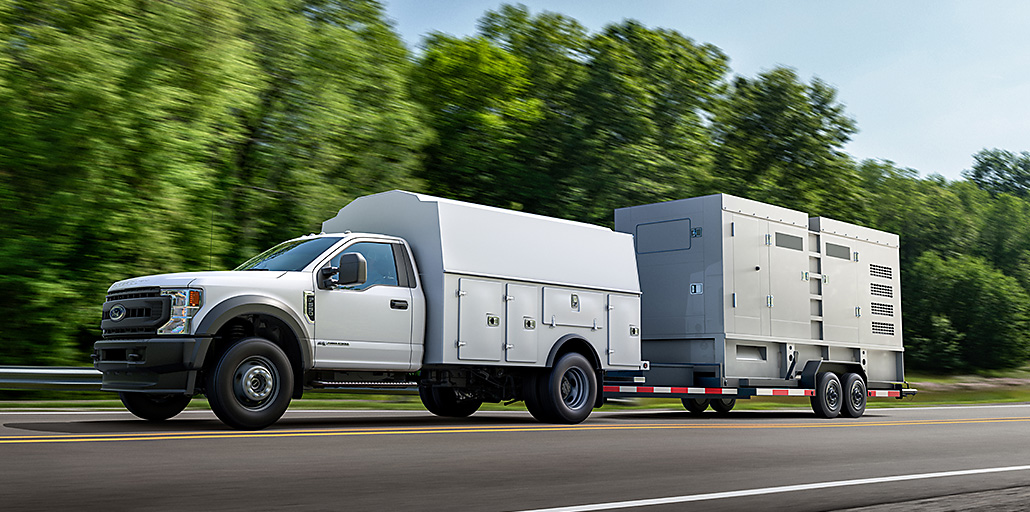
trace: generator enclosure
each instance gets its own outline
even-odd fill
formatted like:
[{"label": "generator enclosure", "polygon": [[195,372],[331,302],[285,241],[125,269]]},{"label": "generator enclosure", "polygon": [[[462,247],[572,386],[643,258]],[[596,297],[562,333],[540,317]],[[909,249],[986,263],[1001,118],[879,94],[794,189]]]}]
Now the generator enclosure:
[{"label": "generator enclosure", "polygon": [[545,366],[554,345],[565,336],[576,336],[590,343],[603,368],[640,368],[640,293],[632,237],[603,227],[402,191],[392,191],[358,198],[340,210],[337,216],[322,223],[324,233],[349,231],[385,234],[405,239],[411,248],[426,303],[423,366],[448,365]]},{"label": "generator enclosure", "polygon": [[904,381],[898,235],[888,233],[725,194],[706,196],[620,209],[615,212],[615,230],[633,235],[642,295],[642,357],[652,364],[646,378],[648,384],[730,386],[796,386],[806,367],[844,363],[850,367],[860,365],[871,389],[892,389]]}]

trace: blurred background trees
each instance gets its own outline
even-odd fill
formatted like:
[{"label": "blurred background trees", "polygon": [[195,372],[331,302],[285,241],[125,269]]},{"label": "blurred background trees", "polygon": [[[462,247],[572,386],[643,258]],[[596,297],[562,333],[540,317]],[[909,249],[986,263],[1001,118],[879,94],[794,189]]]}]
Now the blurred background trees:
[{"label": "blurred background trees", "polygon": [[947,371],[1021,366],[1030,356],[1030,154],[988,148],[974,156],[974,165],[956,183],[882,161],[857,162],[842,149],[857,129],[833,87],[817,79],[806,81],[789,68],[773,68],[754,77],[732,76],[727,54],[674,31],[622,20],[592,33],[568,16],[507,5],[483,15],[474,36],[428,35],[414,54],[405,47],[377,2],[370,0],[291,0],[144,2],[121,0],[0,0],[0,318],[0,364],[84,364],[98,331],[100,305],[110,282],[140,274],[229,268],[279,240],[320,230],[320,222],[359,195],[399,188],[610,226],[614,208],[723,191],[900,234],[905,325],[909,367]]}]

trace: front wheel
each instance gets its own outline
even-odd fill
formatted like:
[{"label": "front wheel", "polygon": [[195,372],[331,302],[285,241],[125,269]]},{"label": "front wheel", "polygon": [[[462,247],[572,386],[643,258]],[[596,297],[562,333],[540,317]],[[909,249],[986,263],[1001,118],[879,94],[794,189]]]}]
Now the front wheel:
[{"label": "front wheel", "polygon": [[294,380],[292,369],[288,358],[278,346],[264,338],[248,338],[235,343],[222,355],[213,369],[207,373],[206,392],[212,410],[221,421],[234,428],[249,430],[258,430],[272,425],[284,414],[291,400]]},{"label": "front wheel", "polygon": [[597,376],[592,366],[585,357],[577,353],[568,353],[556,362],[550,372],[540,376],[539,393],[540,405],[546,412],[546,416],[551,422],[558,423],[574,424],[582,422],[589,416],[597,397]]},{"label": "front wheel", "polygon": [[426,409],[437,416],[458,418],[467,417],[474,413],[480,408],[482,401],[470,396],[464,396],[463,392],[451,387],[419,387],[419,394]]},{"label": "front wheel", "polygon": [[150,421],[162,421],[175,416],[184,410],[191,401],[191,397],[183,394],[157,394],[138,392],[118,392],[119,397],[128,411],[139,418]]}]

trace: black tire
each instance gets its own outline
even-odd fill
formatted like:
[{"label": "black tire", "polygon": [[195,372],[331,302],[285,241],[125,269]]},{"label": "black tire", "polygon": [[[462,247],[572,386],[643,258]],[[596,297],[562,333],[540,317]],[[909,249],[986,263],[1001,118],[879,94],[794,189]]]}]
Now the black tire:
[{"label": "black tire", "polygon": [[248,338],[239,341],[223,353],[214,368],[207,373],[206,392],[212,410],[221,421],[234,428],[248,430],[259,430],[274,424],[285,412],[291,400],[294,383],[292,367],[283,350],[273,343],[263,338]]},{"label": "black tire", "polygon": [[419,387],[419,394],[424,406],[432,413],[438,416],[460,418],[467,417],[474,413],[480,408],[482,401],[477,399],[460,397],[455,388],[447,387]]},{"label": "black tire", "polygon": [[866,408],[867,398],[867,388],[865,382],[859,374],[853,373],[844,374],[843,391],[843,404],[841,412],[844,416],[852,418],[858,418],[862,416]]},{"label": "black tire", "polygon": [[706,399],[684,398],[680,400],[687,411],[694,415],[700,415],[710,406],[710,400]]},{"label": "black tire", "polygon": [[541,376],[538,389],[541,406],[548,422],[557,423],[576,424],[586,420],[593,408],[598,394],[597,377],[594,368],[585,357],[577,353],[570,353],[561,357],[549,371]]},{"label": "black tire", "polygon": [[166,420],[175,416],[184,410],[193,398],[183,394],[157,394],[138,392],[119,392],[118,394],[123,404],[130,413],[142,419],[155,422]]},{"label": "black tire", "polygon": [[811,397],[811,404],[813,409],[817,416],[828,419],[837,417],[840,412],[843,400],[844,399],[840,381],[836,375],[830,372],[825,372],[818,375],[815,396]]},{"label": "black tire", "polygon": [[540,386],[539,384],[543,376],[538,372],[525,375],[523,382],[523,398],[526,408],[534,418],[541,422],[548,423],[552,423],[556,421],[553,417],[549,415],[547,410],[542,403],[539,392]]},{"label": "black tire", "polygon": [[736,399],[716,399],[711,401],[711,408],[718,414],[726,414],[730,412],[735,405]]}]

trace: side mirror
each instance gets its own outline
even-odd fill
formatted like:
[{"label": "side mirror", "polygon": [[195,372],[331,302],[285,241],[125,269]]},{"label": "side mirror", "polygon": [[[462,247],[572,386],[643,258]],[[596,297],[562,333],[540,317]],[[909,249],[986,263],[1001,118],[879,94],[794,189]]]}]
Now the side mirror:
[{"label": "side mirror", "polygon": [[317,282],[319,289],[332,289],[338,282],[337,275],[338,277],[339,268],[330,266],[331,267],[325,267],[319,270]]},{"label": "side mirror", "polygon": [[367,262],[363,255],[356,253],[344,253],[340,259],[338,270],[338,279],[336,284],[341,286],[350,285],[360,285],[365,283],[367,279]]}]

